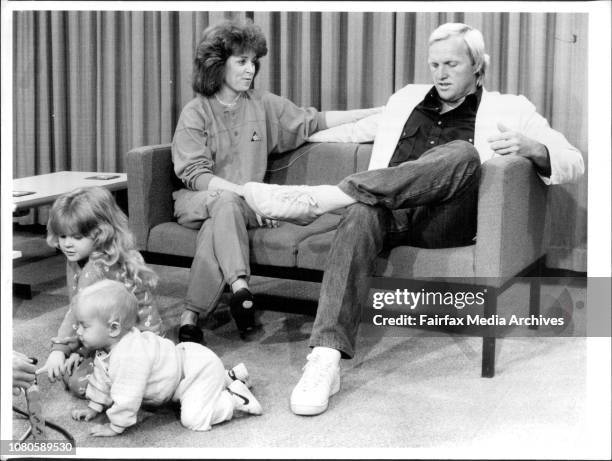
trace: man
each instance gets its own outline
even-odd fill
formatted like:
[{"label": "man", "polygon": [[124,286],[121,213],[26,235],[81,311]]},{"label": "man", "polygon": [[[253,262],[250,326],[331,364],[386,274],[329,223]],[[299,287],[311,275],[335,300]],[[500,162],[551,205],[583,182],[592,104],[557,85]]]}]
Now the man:
[{"label": "man", "polygon": [[430,35],[428,60],[434,86],[408,85],[391,96],[383,112],[356,123],[326,130],[311,136],[310,141],[375,141],[368,171],[352,174],[336,186],[279,186],[247,182],[245,198],[253,209],[268,218],[307,222],[326,212],[342,207],[348,207],[335,234],[322,284],[319,305],[310,340],[311,351],[302,378],[291,394],[291,408],[296,414],[313,415],[326,411],[329,397],[340,389],[339,360],[353,357],[362,304],[366,300],[369,287],[367,281],[377,254],[386,246],[406,244],[428,248],[444,248],[471,244],[475,235],[480,164],[496,155],[521,155],[531,160],[538,174],[547,185],[574,181],[584,173],[582,156],[561,134],[551,129],[545,119],[536,113],[534,106],[525,97],[488,92],[482,87],[488,62],[481,33],[465,24],[449,23],[439,27]]}]

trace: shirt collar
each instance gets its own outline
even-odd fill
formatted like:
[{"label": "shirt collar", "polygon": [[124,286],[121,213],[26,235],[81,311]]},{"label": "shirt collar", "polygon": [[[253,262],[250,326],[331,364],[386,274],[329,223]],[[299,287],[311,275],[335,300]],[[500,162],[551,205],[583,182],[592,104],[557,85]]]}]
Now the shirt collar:
[{"label": "shirt collar", "polygon": [[[483,87],[479,86],[474,93],[471,93],[466,96],[465,100],[462,104],[466,103],[469,104],[468,108],[474,111],[477,111],[482,95],[483,91]],[[424,102],[428,107],[437,108],[441,106],[441,100],[435,86],[432,87],[425,97]]]}]

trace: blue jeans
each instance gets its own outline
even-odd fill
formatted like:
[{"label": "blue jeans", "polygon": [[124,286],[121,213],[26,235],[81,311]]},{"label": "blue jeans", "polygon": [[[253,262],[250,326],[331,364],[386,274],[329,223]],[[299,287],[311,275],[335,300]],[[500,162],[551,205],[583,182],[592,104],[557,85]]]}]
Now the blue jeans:
[{"label": "blue jeans", "polygon": [[480,176],[480,161],[478,153],[472,145],[463,141],[455,141],[427,150],[421,157],[394,167],[361,172],[348,176],[337,186],[358,202],[348,207],[335,233],[322,283],[318,308],[310,340],[310,347],[323,346],[339,350],[344,358],[352,358],[363,305],[367,298],[369,287],[368,279],[372,273],[374,260],[383,249],[399,245],[408,245],[427,248],[444,248],[471,244],[476,233],[478,187]]}]

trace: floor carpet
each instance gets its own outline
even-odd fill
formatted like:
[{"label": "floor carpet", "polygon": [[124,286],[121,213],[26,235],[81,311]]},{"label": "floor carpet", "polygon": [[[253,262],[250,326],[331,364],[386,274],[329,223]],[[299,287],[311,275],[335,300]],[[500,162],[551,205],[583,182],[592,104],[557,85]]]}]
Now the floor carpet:
[{"label": "floor carpet", "polygon": [[[139,449],[140,456],[213,456],[264,457],[285,456],[366,457],[371,456],[432,457],[523,457],[570,458],[584,447],[586,426],[586,342],[584,338],[518,337],[498,339],[496,375],[493,379],[480,378],[481,339],[456,333],[434,335],[419,329],[386,329],[362,323],[355,359],[342,362],[342,391],[331,399],[329,411],[317,417],[299,417],[290,412],[288,399],[304,364],[319,284],[254,277],[253,290],[262,296],[257,312],[263,328],[247,341],[240,340],[229,316],[226,296],[204,329],[206,341],[228,367],[244,361],[253,379],[253,391],[266,411],[261,417],[241,416],[201,434],[182,428],[173,405],[141,411],[138,424],[119,437],[97,438],[88,435],[88,423],[72,421],[69,410],[86,403],[66,393],[61,385],[40,379],[46,417],[71,431],[83,453],[96,456],[106,451],[88,450],[94,448],[121,448],[122,457],[127,448]],[[32,300],[13,298],[13,348],[45,360],[50,340],[62,320],[67,303],[62,256],[39,250],[40,259],[28,259],[28,254],[44,247],[44,241],[21,240],[24,259],[14,265],[15,280],[35,282]],[[188,269],[153,266],[162,279],[157,295],[170,336],[175,338],[181,299],[186,290]],[[526,308],[529,287],[519,284],[501,297],[500,308]],[[555,284],[543,286],[543,303],[558,298],[562,288]],[[585,291],[582,286],[569,286],[572,299],[584,299]],[[13,417],[14,437],[25,429],[24,419]],[[24,407],[24,398],[16,397],[13,404]]]}]

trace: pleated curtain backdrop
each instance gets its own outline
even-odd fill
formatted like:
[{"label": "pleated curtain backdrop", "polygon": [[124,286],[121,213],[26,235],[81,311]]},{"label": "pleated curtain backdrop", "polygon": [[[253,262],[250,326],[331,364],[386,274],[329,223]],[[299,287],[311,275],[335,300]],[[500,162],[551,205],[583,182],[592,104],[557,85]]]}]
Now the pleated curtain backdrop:
[{"label": "pleated curtain backdrop", "polygon": [[[14,65],[14,177],[20,177],[65,170],[124,171],[124,153],[136,146],[170,142],[182,106],[193,97],[190,82],[194,48],[204,28],[225,18],[253,19],[267,37],[269,51],[263,62],[254,86],[289,98],[297,104],[325,110],[340,110],[384,105],[391,93],[409,83],[431,83],[427,63],[427,39],[433,29],[446,21],[464,22],[482,30],[492,63],[485,82],[486,89],[526,95],[556,130],[560,130],[587,157],[587,15],[570,13],[479,13],[317,12],[19,11],[13,15]],[[549,266],[586,272],[586,176],[579,184],[551,187],[547,237]]]}]

